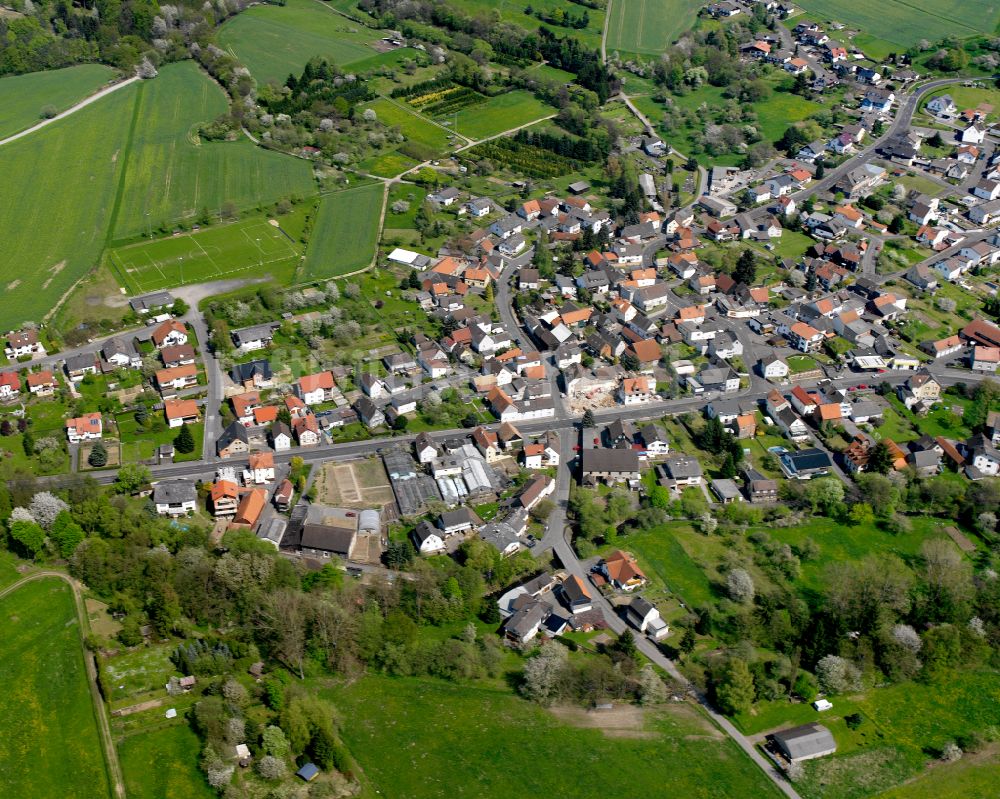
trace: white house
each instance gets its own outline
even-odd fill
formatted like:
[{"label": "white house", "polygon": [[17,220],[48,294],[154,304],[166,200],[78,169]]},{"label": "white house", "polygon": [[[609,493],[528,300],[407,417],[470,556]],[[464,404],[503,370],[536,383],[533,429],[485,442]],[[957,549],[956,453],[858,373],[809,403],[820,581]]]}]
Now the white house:
[{"label": "white house", "polygon": [[179,479],[157,482],[153,488],[153,501],[158,515],[178,517],[195,512],[197,505],[197,491],[194,483],[188,480]]},{"label": "white house", "polygon": [[65,427],[69,443],[78,443],[90,440],[97,440],[102,438],[103,430],[102,415],[98,412],[93,412],[80,417],[66,420]]},{"label": "white house", "polygon": [[630,603],[626,611],[626,618],[634,627],[654,640],[661,640],[669,634],[669,627],[662,619],[657,608],[642,597],[635,597]]},{"label": "white house", "polygon": [[956,114],[958,109],[950,95],[945,94],[933,98],[927,102],[926,109],[935,115],[942,116],[950,116]]},{"label": "white house", "polygon": [[762,359],[759,363],[760,372],[765,379],[772,380],[782,380],[787,378],[790,370],[786,361],[776,355],[772,355]]}]

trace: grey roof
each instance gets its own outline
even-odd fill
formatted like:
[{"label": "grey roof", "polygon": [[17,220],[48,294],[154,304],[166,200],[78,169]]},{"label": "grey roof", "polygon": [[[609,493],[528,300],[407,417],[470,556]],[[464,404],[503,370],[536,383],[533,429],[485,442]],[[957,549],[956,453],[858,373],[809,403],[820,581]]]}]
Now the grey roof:
[{"label": "grey roof", "polygon": [[411,534],[418,547],[422,545],[430,536],[440,535],[439,531],[427,521],[421,521],[414,529]]},{"label": "grey roof", "polygon": [[736,483],[732,479],[722,478],[711,480],[711,486],[712,490],[720,499],[725,500],[735,499],[741,496],[740,491]]},{"label": "grey roof", "polygon": [[155,504],[179,504],[196,500],[197,494],[195,484],[191,481],[182,479],[157,482],[153,487],[153,500]]},{"label": "grey roof", "polygon": [[830,731],[821,725],[814,723],[807,724],[774,733],[773,738],[792,760],[804,759],[835,751],[836,743]]},{"label": "grey roof", "polygon": [[701,476],[703,473],[702,468],[698,460],[692,456],[680,453],[676,453],[667,457],[664,465],[670,476],[674,479],[684,479]]},{"label": "grey roof", "polygon": [[832,465],[829,456],[821,450],[816,448],[811,448],[797,452],[792,452],[783,454],[781,458],[798,472],[828,468]]},{"label": "grey roof", "polygon": [[473,511],[469,507],[462,506],[452,510],[446,511],[439,516],[439,525],[442,529],[446,529],[450,527],[465,525],[477,526],[482,524],[482,519]]},{"label": "grey roof", "polygon": [[66,356],[65,363],[68,373],[86,368],[96,368],[95,357],[93,353],[80,353]]},{"label": "grey roof", "polygon": [[246,428],[239,421],[233,421],[223,432],[217,441],[217,450],[221,451],[225,449],[236,440],[241,440],[244,444],[249,444],[249,436]]},{"label": "grey roof", "polygon": [[252,379],[258,375],[262,380],[270,380],[272,377],[272,370],[269,361],[262,359],[257,359],[244,363],[234,364],[231,371],[231,376],[234,382],[241,383]]},{"label": "grey roof", "polygon": [[235,345],[240,348],[246,343],[259,340],[269,340],[273,338],[273,333],[281,325],[277,322],[273,322],[263,324],[255,325],[236,330],[231,331],[231,336]]},{"label": "grey roof", "polygon": [[639,460],[638,453],[631,449],[584,449],[581,454],[581,465],[583,474],[596,473],[639,473]]},{"label": "grey roof", "polygon": [[346,557],[355,538],[356,532],[351,529],[334,527],[322,524],[306,523],[303,528],[301,546],[306,548],[332,552]]},{"label": "grey roof", "polygon": [[144,310],[148,311],[153,309],[167,306],[173,304],[175,300],[169,292],[161,291],[130,299],[129,303],[133,310],[138,312]]},{"label": "grey roof", "polygon": [[656,610],[655,606],[643,597],[642,596],[638,596],[633,598],[629,605],[629,610],[642,618],[652,611]]}]

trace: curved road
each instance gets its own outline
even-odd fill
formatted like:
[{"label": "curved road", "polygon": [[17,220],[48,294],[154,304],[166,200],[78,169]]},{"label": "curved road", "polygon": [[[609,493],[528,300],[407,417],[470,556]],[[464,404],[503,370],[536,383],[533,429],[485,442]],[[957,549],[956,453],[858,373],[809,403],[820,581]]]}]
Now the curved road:
[{"label": "curved road", "polygon": [[80,630],[80,645],[86,668],[89,687],[111,782],[117,799],[125,799],[125,792],[123,775],[111,732],[106,707],[98,687],[97,672],[93,656],[86,650],[83,641],[88,626],[88,619],[79,584],[76,580],[61,572],[51,571],[39,571],[24,577],[0,591],[0,599],[4,598],[26,583],[45,578],[54,578],[62,580],[70,585],[74,598]]}]

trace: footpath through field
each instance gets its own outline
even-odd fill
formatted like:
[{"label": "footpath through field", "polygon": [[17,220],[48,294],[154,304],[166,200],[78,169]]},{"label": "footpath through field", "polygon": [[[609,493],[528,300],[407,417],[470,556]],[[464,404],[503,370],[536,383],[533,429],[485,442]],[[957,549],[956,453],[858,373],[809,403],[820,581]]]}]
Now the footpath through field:
[{"label": "footpath through field", "polygon": [[138,77],[132,77],[106,87],[82,100],[75,105],[52,117],[41,121],[26,129],[0,140],[0,147],[31,134],[76,112],[109,94],[140,80]]},{"label": "footpath through field", "polygon": [[98,722],[98,727],[112,785],[117,799],[125,799],[124,779],[111,733],[106,708],[98,687],[97,672],[94,659],[84,646],[83,637],[88,625],[88,618],[81,592],[80,584],[74,579],[64,573],[53,571],[39,571],[26,576],[0,591],[0,600],[27,583],[43,578],[56,578],[67,582],[72,590],[76,607],[80,632],[80,644],[85,663],[91,697]]}]

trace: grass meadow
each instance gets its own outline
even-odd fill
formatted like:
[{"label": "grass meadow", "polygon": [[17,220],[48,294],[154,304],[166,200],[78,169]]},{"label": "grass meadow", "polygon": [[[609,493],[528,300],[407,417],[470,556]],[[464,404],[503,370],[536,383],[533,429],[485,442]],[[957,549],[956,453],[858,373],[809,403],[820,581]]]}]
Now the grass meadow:
[{"label": "grass meadow", "polygon": [[435,124],[399,103],[385,98],[380,98],[365,106],[374,110],[380,122],[385,125],[398,128],[407,139],[438,153],[442,152],[448,148],[448,131],[439,125]]},{"label": "grass meadow", "polygon": [[202,745],[198,737],[182,717],[168,722],[162,719],[162,708],[151,712],[156,719],[156,724],[132,733],[116,742],[125,781],[127,799],[211,799],[217,795],[207,783],[198,766]]},{"label": "grass meadow", "polygon": [[378,54],[368,43],[380,38],[379,34],[342,17],[314,0],[290,0],[283,6],[263,5],[251,8],[235,17],[223,26],[218,35],[220,45],[234,53],[258,81],[284,83],[290,73],[300,73],[309,59],[318,56],[342,66],[370,59]]},{"label": "grass meadow", "polygon": [[609,0],[608,30],[606,48],[609,54],[613,52],[648,54],[659,55],[682,34],[692,27],[703,4],[694,0]]},{"label": "grass meadow", "polygon": [[0,797],[60,797],[64,799],[96,799],[110,796],[109,781],[83,657],[75,603],[70,587],[58,579],[42,579],[27,583],[0,601],[0,622],[4,631],[0,639],[0,673],[4,674],[5,688],[0,694]]},{"label": "grass meadow", "polygon": [[361,186],[322,196],[305,259],[305,278],[310,279],[325,279],[364,269],[370,265],[377,245],[383,200],[383,185],[379,183]]},{"label": "grass meadow", "polygon": [[[121,284],[136,294],[193,283],[212,281],[250,271],[258,275],[267,271],[276,276],[288,276],[295,270],[303,249],[293,233],[272,224],[267,218],[255,217],[233,223],[119,247],[108,252],[108,261]],[[295,221],[304,211],[297,211],[287,216],[276,218],[281,226]]]},{"label": "grass meadow", "polygon": [[39,72],[0,78],[0,139],[32,126],[42,120],[41,110],[49,105],[60,113],[93,93],[113,78],[116,72],[108,66],[93,64],[84,64],[57,70]]},{"label": "grass meadow", "polygon": [[477,140],[496,135],[554,114],[555,110],[526,91],[519,90],[498,95],[487,100],[459,111],[457,115],[456,131],[462,135]]},{"label": "grass meadow", "polygon": [[99,258],[104,242],[123,161],[123,153],[138,87],[134,85],[117,91],[67,118],[0,149],[0,239],[5,253],[0,266],[0,317],[9,329],[26,320],[41,321],[62,296]]},{"label": "grass meadow", "polygon": [[400,153],[394,151],[381,154],[368,159],[358,164],[358,169],[366,174],[382,177],[395,177],[418,165],[416,160]]},{"label": "grass meadow", "polygon": [[197,127],[226,112],[224,92],[191,61],[165,66],[155,80],[142,85],[114,234],[119,239],[143,234],[182,219],[192,219],[203,211],[216,212],[229,201],[241,210],[291,196],[302,197],[315,193],[311,166],[306,161],[255,147],[250,141],[204,142],[198,138]]},{"label": "grass meadow", "polygon": [[780,795],[763,774],[689,706],[635,713],[637,724],[609,735],[594,727],[593,717],[583,712],[553,713],[517,697],[506,686],[464,685],[428,679],[397,679],[369,676],[329,692],[340,713],[340,733],[371,784],[381,795],[407,799],[431,799],[461,797],[570,796],[580,799],[595,799],[612,793],[632,797],[675,796],[696,799],[725,796],[775,797]]},{"label": "grass meadow", "polygon": [[[1000,19],[1000,4],[995,0],[884,0],[878,4],[864,3],[845,3],[840,0],[802,0],[797,4],[812,17],[823,22],[836,21],[863,32],[866,36],[896,44],[905,49],[924,39],[935,41],[950,35],[963,38],[978,34],[993,34]],[[863,47],[864,41],[859,39],[857,43]]]},{"label": "grass meadow", "polygon": [[[604,22],[604,10],[597,8],[585,7],[568,0],[454,0],[453,4],[473,16],[488,17],[494,13],[498,13],[501,21],[513,24],[527,30],[536,30],[544,25],[559,35],[574,37],[592,49],[599,49]],[[527,8],[552,16],[558,10],[578,18],[585,9],[589,19],[588,25],[581,29],[558,26],[545,22],[537,17],[526,13]]]}]

